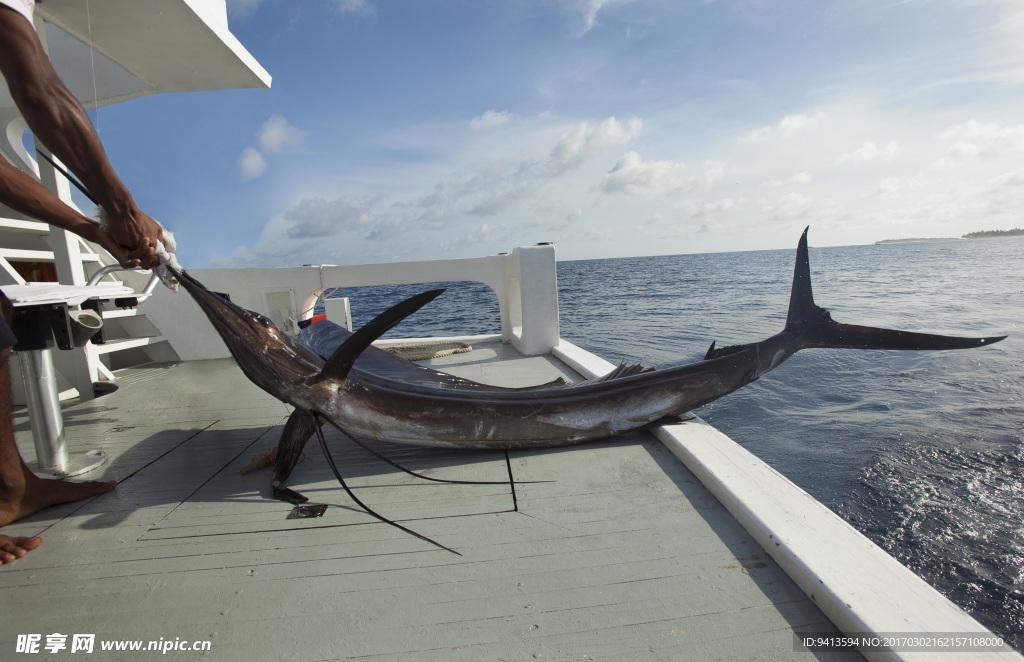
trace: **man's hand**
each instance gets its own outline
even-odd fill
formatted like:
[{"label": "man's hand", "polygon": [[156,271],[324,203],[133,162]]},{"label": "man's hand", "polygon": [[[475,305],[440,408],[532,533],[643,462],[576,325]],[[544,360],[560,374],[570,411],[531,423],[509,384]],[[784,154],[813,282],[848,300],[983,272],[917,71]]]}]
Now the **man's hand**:
[{"label": "man's hand", "polygon": [[108,231],[96,223],[90,223],[81,225],[74,229],[75,232],[88,241],[98,244],[108,251],[119,263],[123,267],[129,269],[140,267],[140,259],[134,257],[121,248]]},{"label": "man's hand", "polygon": [[[109,234],[120,251],[128,260],[136,260],[138,265],[143,268],[151,268],[159,265],[155,253],[156,242],[163,240],[163,227],[148,215],[136,209],[129,213],[123,215],[105,214],[105,220]],[[124,264],[120,257],[105,244],[98,242],[110,251]]]}]

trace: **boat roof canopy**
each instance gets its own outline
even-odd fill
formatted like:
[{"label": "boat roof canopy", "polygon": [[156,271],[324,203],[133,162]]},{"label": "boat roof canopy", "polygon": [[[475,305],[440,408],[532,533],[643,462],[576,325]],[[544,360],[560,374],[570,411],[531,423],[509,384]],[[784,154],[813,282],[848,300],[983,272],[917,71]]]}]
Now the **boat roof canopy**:
[{"label": "boat roof canopy", "polygon": [[40,18],[46,23],[45,38],[55,68],[74,94],[88,107],[100,106],[155,93],[241,88],[268,88],[272,78],[229,30],[225,0],[161,0],[157,3],[129,0],[47,0],[37,6],[37,28]]}]

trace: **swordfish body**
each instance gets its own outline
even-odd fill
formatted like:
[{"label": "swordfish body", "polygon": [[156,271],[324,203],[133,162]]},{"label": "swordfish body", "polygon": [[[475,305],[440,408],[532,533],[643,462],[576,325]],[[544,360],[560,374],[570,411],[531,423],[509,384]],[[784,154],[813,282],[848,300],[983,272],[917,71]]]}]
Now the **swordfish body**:
[{"label": "swordfish body", "polygon": [[295,408],[282,433],[273,482],[276,493],[293,469],[307,440],[318,431],[321,418],[352,437],[419,445],[458,448],[511,449],[550,447],[590,442],[651,425],[709,403],[761,377],[801,349],[813,348],[896,349],[933,350],[981,347],[1006,337],[969,338],[898,331],[839,323],[813,301],[805,229],[798,246],[786,326],[780,333],[755,343],[710,349],[701,362],[658,370],[622,366],[605,377],[574,384],[550,385],[533,389],[504,389],[464,380],[395,358],[371,346],[373,341],[441,293],[440,289],[417,295],[383,312],[355,333],[339,332],[344,341],[327,356],[281,332],[265,317],[232,304],[183,272],[178,279],[210,319],[244,373],[264,390]]}]

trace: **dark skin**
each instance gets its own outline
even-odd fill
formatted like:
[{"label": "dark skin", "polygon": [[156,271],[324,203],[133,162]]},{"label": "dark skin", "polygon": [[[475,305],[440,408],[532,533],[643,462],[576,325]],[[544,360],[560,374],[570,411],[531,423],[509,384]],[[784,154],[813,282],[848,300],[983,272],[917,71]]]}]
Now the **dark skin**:
[{"label": "dark skin", "polygon": [[109,162],[99,138],[84,109],[63,83],[53,68],[32,25],[12,9],[0,6],[0,70],[7,82],[11,95],[32,131],[79,179],[108,214],[111,234],[130,259],[138,259],[142,268],[158,266],[153,248],[162,237],[162,229],[157,222],[140,210]]},{"label": "dark skin", "polygon": [[[70,231],[107,249],[122,266],[150,268],[157,265],[154,248],[163,235],[161,225],[139,210],[132,197],[111,166],[100,141],[82,105],[74,98],[55,72],[31,23],[16,11],[0,5],[0,70],[7,82],[10,93],[33,133],[76,175],[108,215],[109,233],[65,204],[39,182],[0,157],[0,201],[26,215]],[[8,360],[12,348],[0,349],[0,527],[16,521],[50,506],[80,500],[114,490],[117,481],[75,482],[41,478],[33,474],[21,458],[14,439],[10,402],[10,378]],[[11,563],[41,545],[41,537],[17,537],[0,534],[0,565]],[[4,299],[4,319],[11,320],[11,304]]]}]

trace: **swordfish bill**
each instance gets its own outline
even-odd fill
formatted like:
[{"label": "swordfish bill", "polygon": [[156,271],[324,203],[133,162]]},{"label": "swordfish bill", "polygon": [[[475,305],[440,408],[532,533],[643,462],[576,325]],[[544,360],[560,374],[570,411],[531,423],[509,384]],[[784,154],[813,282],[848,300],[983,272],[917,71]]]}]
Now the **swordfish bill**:
[{"label": "swordfish bill", "polygon": [[354,438],[450,448],[515,449],[549,447],[585,443],[656,424],[719,398],[761,377],[801,349],[832,348],[907,350],[965,349],[994,344],[1006,336],[971,338],[906,332],[838,323],[813,300],[805,229],[798,246],[786,326],[780,333],[755,343],[718,348],[712,343],[704,360],[692,364],[649,371],[632,366],[621,367],[606,377],[565,385],[544,385],[535,389],[504,389],[468,381],[393,357],[370,345],[375,339],[442,293],[438,290],[426,292],[394,306],[351,335],[329,322],[319,322],[302,332],[332,327],[341,344],[328,354],[324,347],[298,342],[275,328],[268,318],[242,308],[213,293],[185,272],[177,278],[209,318],[246,376],[264,390],[295,408],[282,434],[273,481],[276,495],[293,469],[306,442],[317,431],[320,418]]}]

